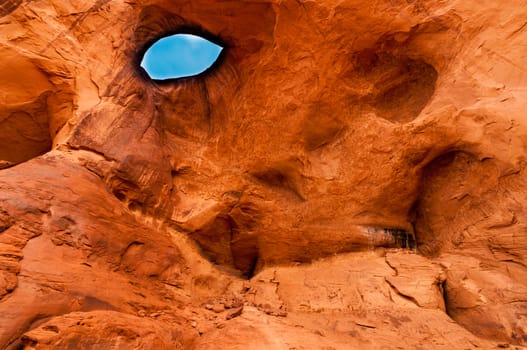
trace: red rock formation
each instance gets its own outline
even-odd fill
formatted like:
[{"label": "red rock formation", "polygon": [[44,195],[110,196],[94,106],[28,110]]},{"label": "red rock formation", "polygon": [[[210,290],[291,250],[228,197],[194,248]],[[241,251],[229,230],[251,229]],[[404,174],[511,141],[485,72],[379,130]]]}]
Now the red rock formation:
[{"label": "red rock formation", "polygon": [[[366,0],[323,1],[261,0],[232,1],[102,0],[95,1],[0,0],[0,141],[0,349],[240,349],[461,349],[522,348],[527,345],[527,220],[525,175],[527,124],[525,57],[527,2],[516,0],[500,3],[486,1]],[[161,84],[150,80],[138,65],[147,45],[165,34],[188,30],[218,38],[226,46],[221,64],[203,76]]]}]

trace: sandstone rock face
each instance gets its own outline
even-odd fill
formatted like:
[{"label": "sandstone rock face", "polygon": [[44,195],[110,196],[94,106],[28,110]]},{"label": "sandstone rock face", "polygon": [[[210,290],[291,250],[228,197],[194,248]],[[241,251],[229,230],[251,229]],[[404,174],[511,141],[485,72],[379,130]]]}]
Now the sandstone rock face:
[{"label": "sandstone rock face", "polygon": [[[527,1],[342,0],[338,1],[248,0],[241,1],[97,0],[0,0],[0,303],[0,349],[524,349],[527,345],[527,103]],[[161,83],[150,80],[138,64],[148,45],[161,36],[190,31],[225,43],[224,55],[216,68],[198,77]]]}]

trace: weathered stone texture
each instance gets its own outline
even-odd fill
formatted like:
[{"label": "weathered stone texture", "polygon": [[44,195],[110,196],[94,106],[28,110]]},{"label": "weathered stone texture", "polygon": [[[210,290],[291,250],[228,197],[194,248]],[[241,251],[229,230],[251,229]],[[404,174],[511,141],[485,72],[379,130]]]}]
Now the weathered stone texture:
[{"label": "weathered stone texture", "polygon": [[[236,1],[112,0],[84,1],[29,0],[0,2],[0,349],[463,349],[522,348],[527,346],[527,143],[527,1],[447,0],[344,0],[336,1],[252,0]],[[163,83],[151,82],[139,66],[142,53],[155,39],[182,30],[217,38],[226,48],[219,66],[199,77]]]}]

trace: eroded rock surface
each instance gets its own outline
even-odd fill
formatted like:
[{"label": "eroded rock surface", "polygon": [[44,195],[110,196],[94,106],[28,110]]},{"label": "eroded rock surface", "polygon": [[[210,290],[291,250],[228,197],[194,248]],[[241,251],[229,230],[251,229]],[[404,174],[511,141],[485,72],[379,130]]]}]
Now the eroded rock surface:
[{"label": "eroded rock surface", "polygon": [[[140,0],[134,1],[100,1],[0,0],[0,227],[0,349],[464,349],[523,348],[527,346],[527,210],[526,205],[527,75],[525,65],[527,2],[392,0],[295,1],[291,0],[197,1]],[[205,75],[163,83],[151,81],[139,65],[142,53],[156,38],[179,32],[200,33],[226,44],[221,62]]]}]

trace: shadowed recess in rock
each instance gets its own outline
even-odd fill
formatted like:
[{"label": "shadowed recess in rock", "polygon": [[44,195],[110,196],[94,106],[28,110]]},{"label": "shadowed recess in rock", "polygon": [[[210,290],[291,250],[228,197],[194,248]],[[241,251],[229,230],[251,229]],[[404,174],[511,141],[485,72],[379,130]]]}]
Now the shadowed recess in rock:
[{"label": "shadowed recess in rock", "polygon": [[223,49],[224,48],[202,37],[189,34],[176,34],[162,38],[157,41],[147,49],[143,57],[140,65],[147,73],[150,78],[154,80],[168,80],[195,76],[205,72],[216,63]]},{"label": "shadowed recess in rock", "polygon": [[0,17],[6,16],[15,10],[21,5],[23,1],[21,0],[0,0]]}]

